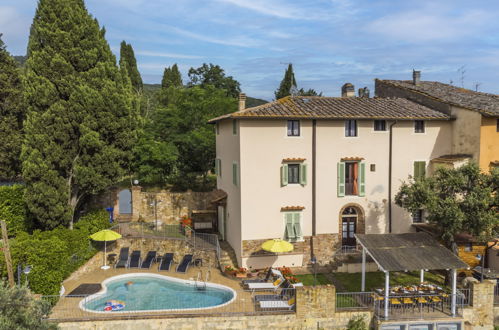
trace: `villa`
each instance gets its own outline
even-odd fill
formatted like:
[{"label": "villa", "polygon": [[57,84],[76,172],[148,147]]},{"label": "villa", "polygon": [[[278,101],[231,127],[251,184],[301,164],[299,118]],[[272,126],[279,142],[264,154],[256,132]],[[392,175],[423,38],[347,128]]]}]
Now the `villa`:
[{"label": "villa", "polygon": [[[478,92],[477,100],[487,99],[473,107],[469,104],[460,106],[442,97],[437,107],[435,97],[429,96],[432,83],[419,81],[419,72],[415,72],[413,82],[376,80],[376,94],[383,97],[356,97],[352,84],[344,84],[341,97],[311,97],[289,96],[261,106],[246,109],[244,93],[240,98],[239,111],[210,120],[216,127],[216,157],[217,187],[228,194],[224,205],[219,206],[219,229],[235,251],[238,263],[244,267],[283,266],[299,267],[308,265],[314,255],[320,264],[329,262],[335,254],[355,249],[357,244],[354,234],[401,233],[414,231],[411,224],[424,222],[424,210],[411,214],[394,204],[393,199],[402,182],[431,173],[436,166],[458,166],[473,158],[480,162],[482,167],[493,166],[499,158],[497,134],[489,129],[493,120],[497,121],[499,97]],[[272,255],[260,250],[261,243],[270,238],[282,238],[293,243],[294,251],[286,254]],[[457,100],[460,90],[449,85],[448,90],[456,90],[452,97]],[[467,138],[463,131],[476,136]],[[429,95],[416,91],[423,88]],[[488,104],[482,110],[479,104]],[[470,91],[465,92],[471,95],[477,94]]]}]

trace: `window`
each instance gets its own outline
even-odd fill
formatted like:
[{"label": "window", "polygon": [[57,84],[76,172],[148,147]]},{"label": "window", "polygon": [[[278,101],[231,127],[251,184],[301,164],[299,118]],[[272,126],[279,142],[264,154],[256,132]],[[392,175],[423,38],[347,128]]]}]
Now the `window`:
[{"label": "window", "polygon": [[285,215],[285,238],[288,240],[292,241],[296,241],[303,240],[303,236],[300,223],[301,213],[299,212],[286,212]]},{"label": "window", "polygon": [[221,164],[221,159],[217,159],[219,158],[215,159],[215,172],[217,176],[221,177],[222,175],[221,169],[222,171]]},{"label": "window", "polygon": [[417,180],[425,177],[426,171],[426,162],[424,161],[415,161],[414,164],[414,171],[413,176],[415,180]]},{"label": "window", "polygon": [[417,120],[415,121],[414,122],[414,129],[415,133],[425,133],[425,122],[421,120]]},{"label": "window", "polygon": [[365,196],[365,162],[345,162],[341,161],[343,162],[338,163],[338,196],[342,197],[346,195],[350,195]]},{"label": "window", "polygon": [[465,243],[464,250],[466,252],[472,252],[473,250],[473,244],[471,243]]},{"label": "window", "polygon": [[374,131],[386,131],[386,121],[384,120],[375,120],[374,123]]},{"label": "window", "polygon": [[356,232],[357,223],[358,217],[358,213],[356,208],[352,207],[347,207],[342,213],[342,247],[347,247],[354,248],[356,245],[356,240],[354,235]]},{"label": "window", "polygon": [[287,123],[287,136],[300,136],[300,121],[298,120],[288,120]]},{"label": "window", "polygon": [[286,186],[289,184],[297,184],[306,185],[307,181],[307,164],[283,164],[281,167],[281,186]]},{"label": "window", "polygon": [[370,164],[370,170],[371,172],[375,172],[376,170],[376,164]]},{"label": "window", "polygon": [[233,135],[237,135],[237,122],[238,121],[234,120],[233,119],[232,124]]},{"label": "window", "polygon": [[237,163],[233,163],[232,169],[233,183],[236,186],[238,186],[239,180],[239,176],[238,165]]},{"label": "window", "polygon": [[423,210],[420,209],[415,212],[412,213],[412,219],[413,223],[423,223]]},{"label": "window", "polygon": [[345,136],[348,137],[356,137],[357,135],[357,121],[355,120],[346,120],[345,123]]}]

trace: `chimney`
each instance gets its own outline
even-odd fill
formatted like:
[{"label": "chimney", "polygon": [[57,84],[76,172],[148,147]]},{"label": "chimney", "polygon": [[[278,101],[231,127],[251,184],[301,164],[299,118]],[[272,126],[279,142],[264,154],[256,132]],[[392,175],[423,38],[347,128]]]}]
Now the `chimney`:
[{"label": "chimney", "polygon": [[369,87],[365,87],[363,88],[359,88],[358,92],[358,96],[362,98],[369,98],[370,96],[370,92],[368,88]]},{"label": "chimney", "polygon": [[417,71],[413,70],[413,83],[414,85],[418,85],[420,84],[421,72],[422,71]]},{"label": "chimney", "polygon": [[246,94],[244,93],[240,93],[239,96],[239,106],[238,110],[241,111],[245,109],[246,107]]},{"label": "chimney", "polygon": [[342,87],[341,91],[342,93],[342,97],[355,97],[355,90],[354,86],[350,83],[345,83]]}]

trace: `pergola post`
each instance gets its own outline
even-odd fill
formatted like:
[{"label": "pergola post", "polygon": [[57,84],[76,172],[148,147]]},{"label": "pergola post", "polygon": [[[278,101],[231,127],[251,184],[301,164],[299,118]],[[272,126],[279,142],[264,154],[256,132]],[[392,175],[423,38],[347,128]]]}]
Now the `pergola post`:
[{"label": "pergola post", "polygon": [[421,269],[420,272],[420,283],[423,283],[424,281],[424,274],[425,270],[423,269]]},{"label": "pergola post", "polygon": [[363,292],[365,291],[365,287],[366,265],[366,253],[365,248],[362,248],[362,271],[361,288],[361,292]]},{"label": "pergola post", "polygon": [[452,276],[452,286],[451,305],[451,312],[452,316],[455,316],[456,314],[456,291],[457,293],[456,285],[457,280],[456,269],[452,269],[451,278]]},{"label": "pergola post", "polygon": [[389,294],[390,290],[389,289],[389,272],[387,271],[385,271],[385,288],[384,307],[384,318],[387,319],[388,319],[389,311]]}]

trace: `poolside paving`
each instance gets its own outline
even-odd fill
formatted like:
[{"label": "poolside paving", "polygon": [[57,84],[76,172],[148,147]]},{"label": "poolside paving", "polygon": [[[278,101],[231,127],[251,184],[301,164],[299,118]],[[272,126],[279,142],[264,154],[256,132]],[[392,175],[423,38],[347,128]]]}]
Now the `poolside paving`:
[{"label": "poolside paving", "polygon": [[111,277],[119,275],[137,273],[135,274],[147,273],[164,275],[176,278],[194,281],[197,277],[199,272],[202,272],[203,279],[208,271],[211,273],[208,282],[226,286],[235,290],[237,295],[234,301],[224,306],[207,309],[162,311],[158,312],[149,311],[120,313],[111,312],[107,313],[97,313],[87,312],[81,309],[78,305],[85,296],[73,297],[65,296],[59,299],[57,303],[52,310],[49,319],[58,321],[127,318],[154,317],[166,317],[178,315],[201,314],[223,315],[255,313],[255,307],[252,298],[252,294],[241,287],[239,280],[230,278],[221,273],[220,270],[206,267],[191,266],[185,274],[175,272],[176,264],[172,265],[171,271],[158,271],[158,264],[154,264],[150,269],[126,269],[122,268],[118,269],[112,268],[107,270],[103,270],[98,267],[93,267],[84,273],[73,276],[63,283],[66,292],[71,292],[82,284],[89,283],[99,283]]}]

